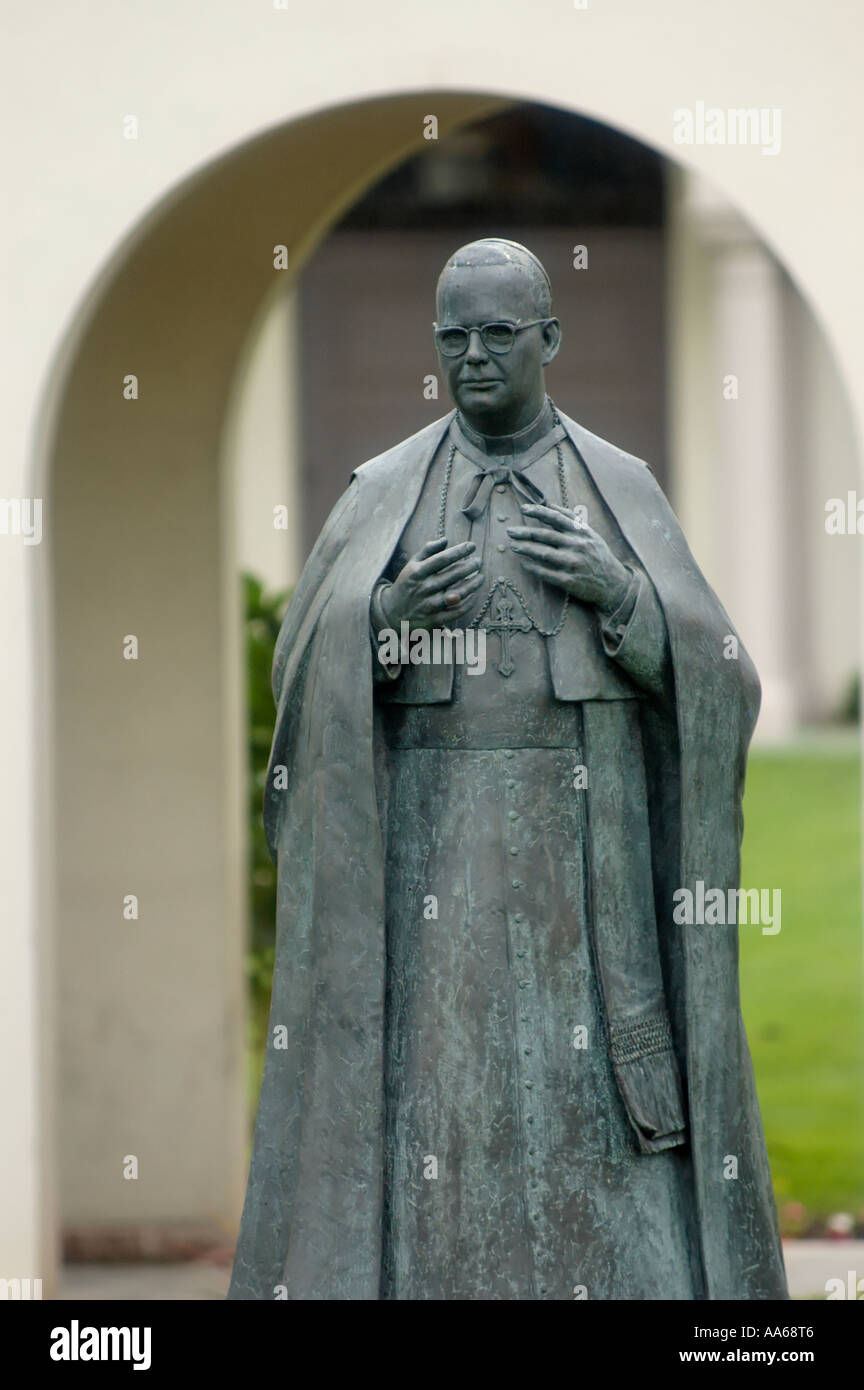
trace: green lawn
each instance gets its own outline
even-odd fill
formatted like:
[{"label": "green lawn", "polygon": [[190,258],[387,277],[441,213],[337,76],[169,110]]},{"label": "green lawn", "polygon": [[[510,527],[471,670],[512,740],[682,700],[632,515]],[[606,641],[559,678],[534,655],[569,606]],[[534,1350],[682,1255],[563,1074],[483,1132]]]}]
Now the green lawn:
[{"label": "green lawn", "polygon": [[[782,889],[782,928],[776,936],[762,935],[759,927],[741,926],[741,978],[743,1009],[749,1035],[778,1204],[784,1229],[794,1233],[840,1210],[864,1223],[864,1146],[862,990],[862,946],[860,912],[860,764],[857,752],[848,743],[833,747],[754,753],[750,760],[745,805],[743,886]],[[806,1209],[802,1216],[793,1209],[798,1202]]]}]

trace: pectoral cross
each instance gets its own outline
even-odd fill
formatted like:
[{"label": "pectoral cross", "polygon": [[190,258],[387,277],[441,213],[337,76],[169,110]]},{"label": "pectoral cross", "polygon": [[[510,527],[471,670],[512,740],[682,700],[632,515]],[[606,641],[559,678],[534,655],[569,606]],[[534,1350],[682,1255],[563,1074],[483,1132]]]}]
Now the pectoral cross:
[{"label": "pectoral cross", "polygon": [[512,620],[513,602],[505,596],[497,600],[494,620],[486,624],[487,631],[497,633],[499,641],[499,654],[498,672],[503,677],[508,677],[516,670],[511,657],[510,642],[511,634],[516,631],[529,632],[532,628],[532,622],[525,620],[516,623]]}]

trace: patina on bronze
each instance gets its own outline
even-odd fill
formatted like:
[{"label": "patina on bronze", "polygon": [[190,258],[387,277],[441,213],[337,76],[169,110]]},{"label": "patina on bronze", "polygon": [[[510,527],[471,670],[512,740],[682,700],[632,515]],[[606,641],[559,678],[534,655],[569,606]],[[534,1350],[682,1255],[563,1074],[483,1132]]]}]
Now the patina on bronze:
[{"label": "patina on bronze", "polygon": [[[264,818],[279,877],[278,932],[270,1035],[231,1299],[782,1299],[787,1293],[770,1176],[738,994],[737,928],[677,924],[672,894],[699,881],[724,890],[738,887],[744,764],[759,705],[759,679],[742,645],[729,661],[731,622],[701,574],[647,465],[582,429],[547,396],[544,373],[561,341],[545,270],[527,248],[493,237],[459,249],[438,280],[436,344],[455,411],[355,471],[305,567],[277,643],[273,681],[278,710]],[[484,670],[378,657],[381,629],[430,630],[473,625],[490,643]]]}]

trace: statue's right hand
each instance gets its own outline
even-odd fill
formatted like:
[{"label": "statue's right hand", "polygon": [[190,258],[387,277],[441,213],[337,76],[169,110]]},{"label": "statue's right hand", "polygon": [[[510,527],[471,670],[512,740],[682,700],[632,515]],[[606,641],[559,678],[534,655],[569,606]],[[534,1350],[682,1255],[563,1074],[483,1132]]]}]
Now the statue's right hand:
[{"label": "statue's right hand", "polygon": [[470,609],[474,594],[483,581],[474,542],[465,542],[448,548],[446,538],[442,537],[428,543],[408,561],[393,583],[382,591],[380,598],[381,606],[392,627],[397,630],[402,621],[407,621],[410,627],[430,629],[441,626],[451,626],[467,614]]}]

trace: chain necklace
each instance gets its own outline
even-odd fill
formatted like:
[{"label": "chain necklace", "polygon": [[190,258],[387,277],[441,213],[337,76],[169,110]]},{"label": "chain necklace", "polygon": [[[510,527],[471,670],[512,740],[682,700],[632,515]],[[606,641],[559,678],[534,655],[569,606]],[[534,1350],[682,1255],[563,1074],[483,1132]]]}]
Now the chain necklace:
[{"label": "chain necklace", "polygon": [[[516,584],[504,577],[495,580],[478,613],[468,626],[472,628],[479,628],[482,619],[486,616],[499,589],[512,592],[521,606],[532,627],[543,639],[557,636],[563,628],[569,606],[570,594],[565,593],[559,620],[552,629],[544,629],[533,614],[524,595]],[[439,539],[446,536],[446,512],[456,444],[451,442],[442,485],[439,512]],[[562,507],[568,508],[568,499],[565,468],[561,441],[557,440],[555,445],[557,460],[557,470]],[[554,425],[560,425],[560,417],[550,398]]]}]

